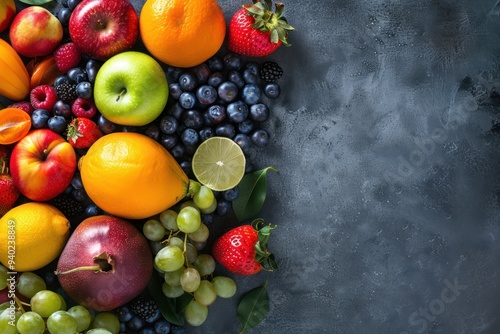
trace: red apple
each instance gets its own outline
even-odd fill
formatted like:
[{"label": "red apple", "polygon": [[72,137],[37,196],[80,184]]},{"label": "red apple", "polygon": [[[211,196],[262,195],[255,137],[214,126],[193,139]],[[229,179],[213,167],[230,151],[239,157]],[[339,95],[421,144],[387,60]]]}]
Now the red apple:
[{"label": "red apple", "polygon": [[0,1],[0,32],[2,32],[6,30],[9,26],[16,13],[16,7],[14,1],[15,0],[4,0]]},{"label": "red apple", "polygon": [[16,52],[23,56],[33,58],[39,56],[45,56],[51,54],[60,43],[63,37],[63,28],[59,20],[50,12],[46,9],[40,6],[30,6],[20,11],[13,19],[9,32],[10,41],[12,46]]},{"label": "red apple", "polygon": [[38,129],[30,132],[17,143],[13,148],[10,159],[10,170],[13,181],[15,185],[24,196],[34,201],[46,201],[51,199],[62,193],[70,184],[75,172],[77,164],[75,151],[71,145],[60,135],[48,129]]},{"label": "red apple", "polygon": [[74,9],[70,18],[69,27],[70,37],[77,47],[79,49],[90,57],[99,60],[105,60],[118,53],[130,49],[134,45],[137,39],[139,30],[139,21],[138,16],[134,8],[128,0],[84,0]]},{"label": "red apple", "polygon": [[59,258],[56,273],[61,287],[76,303],[97,311],[107,311],[112,310],[123,305],[140,295],[147,286],[153,272],[153,259],[149,244],[140,230],[126,220],[110,216],[101,215],[85,219],[76,227]]}]

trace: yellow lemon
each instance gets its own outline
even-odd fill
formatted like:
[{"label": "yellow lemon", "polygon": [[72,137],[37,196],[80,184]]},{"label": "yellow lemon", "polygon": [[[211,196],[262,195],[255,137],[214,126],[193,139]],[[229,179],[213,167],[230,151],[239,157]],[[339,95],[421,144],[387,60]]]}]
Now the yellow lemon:
[{"label": "yellow lemon", "polygon": [[0,262],[10,270],[19,272],[32,271],[39,269],[50,263],[60,255],[69,236],[70,223],[63,213],[51,205],[45,203],[29,202],[15,207],[6,213],[0,220]]}]

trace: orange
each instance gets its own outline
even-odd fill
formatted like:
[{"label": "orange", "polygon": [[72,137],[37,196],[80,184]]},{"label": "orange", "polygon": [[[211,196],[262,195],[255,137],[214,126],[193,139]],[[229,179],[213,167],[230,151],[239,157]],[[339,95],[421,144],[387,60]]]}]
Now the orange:
[{"label": "orange", "polygon": [[23,110],[16,108],[6,108],[1,110],[0,111],[0,144],[5,145],[11,144],[16,142],[23,138],[29,131],[31,127],[31,120],[30,115]]},{"label": "orange", "polygon": [[146,48],[157,59],[169,65],[186,68],[201,64],[215,54],[220,48],[224,40],[226,29],[226,25],[223,12],[216,0],[147,0],[140,13],[140,34]]},{"label": "orange", "polygon": [[79,166],[84,187],[91,200],[98,206],[106,212],[119,217],[133,219],[143,219],[159,213],[174,205],[186,196],[188,188],[189,179],[176,161],[164,147],[149,137],[138,133],[126,132],[117,132],[103,136],[93,144],[79,162]]}]

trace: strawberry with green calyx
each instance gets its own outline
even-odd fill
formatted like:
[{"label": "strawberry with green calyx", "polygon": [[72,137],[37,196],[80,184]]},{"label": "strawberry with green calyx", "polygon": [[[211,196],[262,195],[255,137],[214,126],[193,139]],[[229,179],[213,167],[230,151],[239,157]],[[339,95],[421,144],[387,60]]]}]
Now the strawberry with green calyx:
[{"label": "strawberry with green calyx", "polygon": [[282,45],[290,46],[287,40],[288,32],[295,29],[287,23],[283,16],[284,6],[282,2],[275,2],[275,12],[272,11],[272,0],[253,0],[254,3],[245,5],[234,14],[229,24],[228,39],[228,47],[230,51],[246,56],[255,57],[263,57],[272,53]]},{"label": "strawberry with green calyx", "polygon": [[14,184],[11,176],[8,172],[7,163],[5,157],[0,157],[0,217],[7,213],[11,208],[13,208],[20,195],[19,191]]},{"label": "strawberry with green calyx", "polygon": [[73,147],[78,148],[87,148],[91,146],[96,140],[103,136],[103,133],[95,122],[87,118],[77,117],[71,121],[67,128],[67,140]]},{"label": "strawberry with green calyx", "polygon": [[267,244],[271,231],[277,226],[266,225],[260,228],[258,227],[265,222],[261,219],[257,219],[250,225],[243,225],[235,228],[225,233],[215,241],[212,250],[212,254],[215,259],[228,270],[236,274],[243,275],[250,275],[258,273],[263,269],[269,271],[277,270],[277,266],[273,255],[267,249]]}]

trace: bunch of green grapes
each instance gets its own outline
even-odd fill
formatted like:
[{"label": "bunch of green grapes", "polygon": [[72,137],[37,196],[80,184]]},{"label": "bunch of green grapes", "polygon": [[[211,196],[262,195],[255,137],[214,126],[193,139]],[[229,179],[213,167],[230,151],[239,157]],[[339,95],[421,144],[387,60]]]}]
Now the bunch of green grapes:
[{"label": "bunch of green grapes", "polygon": [[[47,289],[46,283],[38,274],[31,272],[23,272],[16,278],[16,296],[13,300],[13,305],[10,300],[0,305],[0,334],[41,334],[45,333],[58,334],[72,334],[85,332],[89,334],[119,334],[120,324],[116,315],[111,312],[102,312],[95,314],[83,306],[77,305],[68,308],[65,300],[61,294]],[[5,267],[0,265],[0,288],[6,280],[8,272]],[[28,304],[20,300],[29,300]]]},{"label": "bunch of green grapes", "polygon": [[213,191],[202,185],[190,201],[183,202],[178,211],[171,209],[165,210],[160,214],[158,219],[149,219],[143,226],[143,234],[156,246],[152,248],[155,255],[154,264],[157,271],[163,275],[165,281],[162,286],[162,291],[167,298],[177,298],[187,293],[194,297],[187,306],[184,313],[187,322],[193,326],[199,326],[205,321],[208,315],[208,306],[214,303],[217,297],[226,298],[232,297],[236,291],[236,283],[229,277],[213,275],[216,265],[215,259],[209,254],[200,253],[209,237],[209,228],[201,220],[201,213],[212,213],[217,205]]}]

